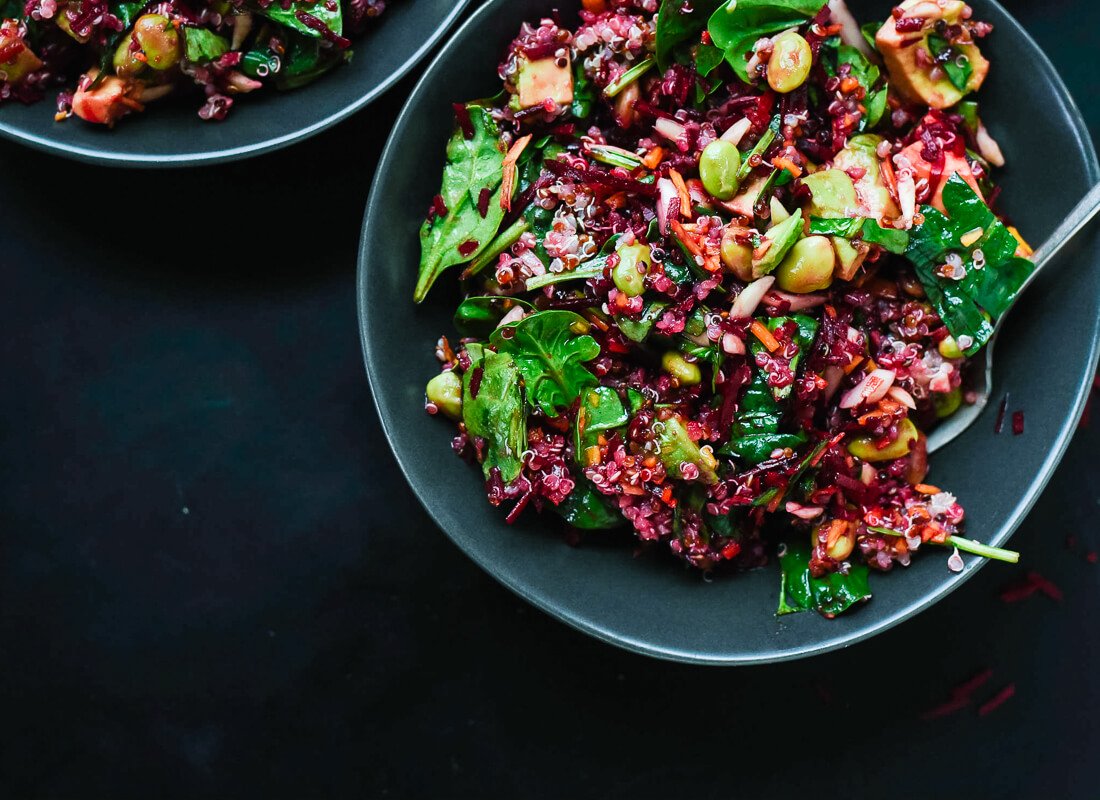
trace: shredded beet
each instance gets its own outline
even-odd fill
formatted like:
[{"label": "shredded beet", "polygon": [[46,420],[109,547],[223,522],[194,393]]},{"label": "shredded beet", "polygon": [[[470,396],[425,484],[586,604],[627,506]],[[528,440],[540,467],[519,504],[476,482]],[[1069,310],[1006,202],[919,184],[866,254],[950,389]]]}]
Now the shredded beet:
[{"label": "shredded beet", "polygon": [[1013,434],[1017,436],[1024,434],[1024,412],[1019,410],[1013,413],[1012,423],[1013,429]]},{"label": "shredded beet", "polygon": [[982,704],[978,709],[978,715],[983,718],[998,708],[1015,695],[1016,691],[1015,683],[1010,683],[1003,688],[989,700]]}]

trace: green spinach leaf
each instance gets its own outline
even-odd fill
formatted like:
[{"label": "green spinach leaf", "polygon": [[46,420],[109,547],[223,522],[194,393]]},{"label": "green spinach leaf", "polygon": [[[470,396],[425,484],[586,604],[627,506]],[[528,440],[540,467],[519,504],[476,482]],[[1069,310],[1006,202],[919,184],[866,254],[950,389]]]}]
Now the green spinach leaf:
[{"label": "green spinach leaf", "polygon": [[802,25],[817,14],[823,4],[822,0],[737,0],[736,3],[724,3],[712,13],[707,27],[713,43],[725,52],[725,57],[740,78],[750,84],[753,76],[748,76],[747,65],[755,42],[762,37],[772,36],[790,28]]},{"label": "green spinach leaf", "polygon": [[184,54],[187,61],[198,64],[203,64],[218,58],[228,52],[230,44],[228,40],[204,28],[192,26],[182,26],[184,38]]},{"label": "green spinach leaf", "polygon": [[533,306],[527,301],[517,298],[498,296],[479,296],[467,298],[461,302],[454,315],[453,324],[457,331],[464,336],[487,339],[497,327],[504,316],[516,306],[521,306],[528,310],[533,310]]},{"label": "green spinach leaf", "polygon": [[629,418],[621,400],[614,389],[602,386],[582,393],[581,402],[574,425],[574,448],[577,461],[583,463],[586,449],[596,444],[598,437],[601,432],[614,430],[626,425]]},{"label": "green spinach leaf", "polygon": [[491,342],[498,351],[512,355],[524,379],[528,400],[532,408],[540,409],[549,416],[556,416],[560,410],[567,408],[580,396],[581,392],[597,383],[596,377],[584,367],[583,363],[598,357],[600,350],[599,344],[590,336],[579,331],[587,330],[589,324],[577,314],[562,310],[549,310],[533,313],[517,323],[505,326],[493,332]]},{"label": "green spinach leaf", "polygon": [[965,54],[960,54],[948,41],[938,34],[930,34],[927,40],[928,46],[932,55],[941,66],[952,84],[960,91],[966,92],[974,68]]},{"label": "green spinach leaf", "polygon": [[[415,302],[421,302],[439,275],[448,268],[472,260],[491,244],[505,215],[499,201],[502,189],[504,153],[501,148],[498,129],[488,110],[479,105],[466,105],[473,136],[467,137],[462,125],[457,125],[447,148],[447,160],[440,193],[446,212],[425,221],[420,230],[421,259],[417,284],[414,293]],[[483,191],[489,192],[486,213],[482,215],[478,206],[485,207],[481,196]]]},{"label": "green spinach leaf", "polygon": [[709,18],[720,6],[724,5],[724,0],[663,0],[659,9],[656,27],[656,55],[659,68],[663,71],[674,62],[674,52],[681,45],[693,45],[698,43],[702,32],[706,29]]},{"label": "green spinach leaf", "polygon": [[310,27],[298,18],[298,12],[305,12],[320,20],[335,34],[341,35],[343,31],[342,22],[342,5],[338,2],[330,4],[326,2],[301,2],[301,0],[293,0],[287,8],[279,1],[273,2],[265,8],[257,5],[256,9],[259,13],[292,30],[309,37],[318,39],[322,38],[321,32]]},{"label": "green spinach leaf", "polygon": [[[1010,307],[1021,287],[1034,268],[1032,261],[1016,256],[1017,240],[966,182],[956,174],[946,182],[943,192],[943,200],[948,216],[929,206],[922,207],[923,223],[912,230],[906,256],[914,265],[927,295],[956,340],[964,336],[972,341],[964,350],[969,355],[976,353],[992,335],[993,323]],[[943,276],[943,266],[951,253],[961,258],[964,273],[960,279]],[[980,232],[981,236],[968,247],[962,245],[960,238]],[[985,266],[975,266],[975,253],[981,251]]]},{"label": "green spinach leaf", "polygon": [[859,238],[869,243],[879,245],[889,252],[897,254],[906,254],[910,239],[908,231],[883,228],[877,221],[869,218],[834,218],[810,217],[810,234],[838,236],[850,239]]},{"label": "green spinach leaf", "polygon": [[555,510],[573,527],[584,530],[598,530],[609,529],[621,526],[626,521],[612,499],[603,495],[587,481],[581,481]]},{"label": "green spinach leaf", "polygon": [[[511,356],[486,350],[476,345],[466,347],[473,363],[463,376],[463,419],[469,433],[486,438],[488,444],[483,465],[484,474],[488,478],[493,466],[500,469],[502,479],[507,483],[518,477],[522,469],[521,455],[527,448],[524,402],[520,379],[520,370]],[[476,397],[471,390],[475,375],[481,370]]]},{"label": "green spinach leaf", "polygon": [[871,596],[868,580],[869,570],[864,563],[852,562],[847,575],[835,572],[819,578],[811,576],[809,569],[809,548],[804,544],[788,545],[780,559],[781,571],[781,583],[778,615],[810,610],[815,610],[828,618],[833,618],[858,603],[868,601]]}]

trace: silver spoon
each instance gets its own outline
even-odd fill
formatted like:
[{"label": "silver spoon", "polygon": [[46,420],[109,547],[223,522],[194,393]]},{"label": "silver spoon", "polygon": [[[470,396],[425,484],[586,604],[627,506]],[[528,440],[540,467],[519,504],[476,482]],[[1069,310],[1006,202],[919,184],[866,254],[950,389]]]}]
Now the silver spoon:
[{"label": "silver spoon", "polygon": [[[977,395],[976,402],[962,406],[957,412],[940,423],[928,437],[928,453],[933,452],[943,447],[960,435],[977,419],[989,401],[992,390],[993,351],[996,339],[1011,308],[997,320],[992,336],[984,348],[985,367],[972,389]],[[1058,254],[1100,211],[1100,183],[1081,200],[1051,236],[1033,255],[1034,270],[1024,282],[1016,296],[1015,304],[1040,273]]]}]

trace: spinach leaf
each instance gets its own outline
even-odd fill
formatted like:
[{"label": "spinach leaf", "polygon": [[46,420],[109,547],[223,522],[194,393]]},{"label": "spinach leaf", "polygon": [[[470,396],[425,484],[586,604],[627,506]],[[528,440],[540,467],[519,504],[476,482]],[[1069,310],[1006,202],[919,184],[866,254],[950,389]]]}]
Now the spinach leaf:
[{"label": "spinach leaf", "polygon": [[[797,375],[798,367],[802,359],[810,350],[816,337],[818,322],[809,316],[799,314],[788,317],[775,317],[768,320],[767,326],[772,332],[792,321],[796,324],[795,342],[798,347],[798,351],[791,359],[789,363],[790,370]],[[793,386],[788,385],[784,387],[775,387],[772,392],[776,400],[780,401],[789,397]],[[759,341],[754,338],[750,346],[753,357],[767,351]]]},{"label": "spinach leaf", "polygon": [[498,351],[513,356],[524,379],[528,400],[532,408],[541,409],[547,416],[556,416],[561,409],[567,408],[580,396],[581,392],[597,383],[596,377],[584,367],[583,363],[596,358],[600,352],[599,344],[590,336],[577,331],[588,329],[588,323],[576,313],[562,310],[549,310],[533,313],[517,323],[498,329],[492,334],[491,341]]},{"label": "spinach leaf", "polygon": [[809,549],[805,544],[789,545],[780,559],[781,571],[781,583],[778,615],[810,610],[816,610],[827,618],[833,618],[856,604],[870,599],[871,595],[868,581],[869,569],[864,563],[852,562],[847,575],[835,572],[819,578],[811,576],[809,569]]},{"label": "spinach leaf", "polygon": [[928,36],[927,41],[930,52],[943,69],[951,83],[960,91],[966,92],[973,71],[973,67],[968,57],[960,53],[944,38],[936,33]]},{"label": "spinach leaf", "polygon": [[683,479],[682,464],[692,464],[698,468],[700,478],[707,484],[715,484],[718,479],[715,469],[716,463],[713,457],[705,457],[701,448],[690,436],[684,421],[678,414],[662,422],[654,422],[654,428],[658,434],[657,439],[659,446],[658,454],[668,473],[672,478]]},{"label": "spinach leaf", "polygon": [[877,20],[869,22],[863,24],[860,28],[861,33],[864,39],[868,44],[872,51],[877,52],[878,48],[876,38],[877,34],[883,23]]},{"label": "spinach leaf", "polygon": [[629,418],[621,400],[614,389],[602,386],[582,394],[582,398],[574,426],[574,443],[575,455],[578,462],[584,463],[585,451],[588,447],[597,444],[598,435],[604,431],[614,430],[623,426],[628,422]]},{"label": "spinach leaf", "polygon": [[582,62],[578,61],[574,65],[573,100],[570,109],[572,116],[577,119],[586,119],[590,116],[597,94],[597,90],[585,73]]},{"label": "spinach leaf", "polygon": [[184,37],[184,52],[186,60],[192,63],[200,64],[215,60],[229,51],[229,41],[222,37],[204,28],[183,25],[182,30]]},{"label": "spinach leaf", "polygon": [[740,78],[747,83],[752,83],[747,71],[747,64],[755,42],[762,37],[773,36],[789,28],[802,25],[815,16],[823,5],[822,0],[738,0],[737,4],[723,3],[711,16],[707,26],[713,43],[725,51],[725,57]]},{"label": "spinach leaf", "polygon": [[320,20],[336,35],[342,35],[342,7],[341,3],[314,2],[293,0],[286,8],[282,2],[273,2],[265,8],[257,5],[256,9],[259,13],[292,30],[311,38],[322,39],[322,33],[304,23],[297,16],[298,12],[305,12]]},{"label": "spinach leaf", "polygon": [[602,494],[586,481],[581,481],[555,510],[573,527],[584,530],[595,530],[615,528],[620,526],[626,521],[612,500]]},{"label": "spinach leaf", "polygon": [[[472,135],[467,137],[462,125],[457,125],[447,148],[448,163],[445,167],[440,195],[447,212],[425,221],[420,230],[421,256],[418,279],[414,294],[414,302],[421,302],[439,275],[448,268],[472,260],[491,243],[502,221],[504,212],[499,202],[502,188],[504,154],[501,148],[498,129],[488,110],[480,106],[471,104],[466,106]],[[482,191],[490,191],[485,216],[479,212]]]},{"label": "spinach leaf", "polygon": [[706,29],[709,18],[720,6],[724,5],[724,0],[663,0],[659,9],[656,27],[656,55],[659,68],[663,71],[673,63],[673,52],[682,44],[692,45],[698,43],[702,32]]},{"label": "spinach leaf", "polygon": [[[23,20],[25,14],[24,3],[17,0],[0,0],[0,20],[5,19],[10,19]],[[111,13],[115,13],[113,9]]]},{"label": "spinach leaf", "polygon": [[290,31],[286,36],[288,43],[286,51],[282,58],[281,67],[275,75],[275,86],[281,90],[288,90],[305,86],[330,70],[344,59],[349,51],[343,51],[333,48],[323,48],[321,41],[303,36]]},{"label": "spinach leaf", "polygon": [[904,254],[908,247],[910,239],[908,231],[883,228],[876,220],[868,218],[834,218],[810,217],[810,234],[839,236],[847,239],[859,238],[869,243],[878,245],[891,253]]},{"label": "spinach leaf", "polygon": [[[117,43],[123,35],[127,35],[142,10],[149,4],[149,0],[126,0],[122,2],[109,2],[109,10],[122,22],[122,30],[109,34],[107,38],[110,44]],[[5,15],[0,10],[0,18]]]},{"label": "spinach leaf", "polygon": [[648,337],[653,327],[669,304],[665,301],[654,301],[647,306],[639,318],[631,318],[622,316],[616,317],[616,323],[621,333],[629,340],[640,343]]},{"label": "spinach leaf", "polygon": [[[929,206],[922,207],[923,223],[912,230],[906,256],[914,265],[927,295],[957,341],[964,335],[973,341],[963,350],[973,356],[992,336],[993,323],[1010,307],[1018,291],[1034,268],[1032,261],[1015,256],[1018,242],[964,179],[955,174],[945,183],[943,200],[948,216]],[[965,274],[958,280],[941,275],[942,267],[952,252],[962,260]],[[980,237],[968,247],[963,246],[960,238],[981,231]],[[984,256],[984,266],[979,269],[973,261],[977,250]]]},{"label": "spinach leaf", "polygon": [[[507,483],[519,476],[522,469],[521,455],[527,448],[524,402],[520,381],[520,371],[515,361],[507,354],[485,350],[479,346],[468,346],[467,351],[471,356],[473,363],[463,376],[463,419],[469,433],[486,438],[488,445],[483,466],[484,475],[488,477],[493,466],[500,469],[502,479]],[[476,397],[471,390],[475,375],[481,370]]]},{"label": "spinach leaf", "polygon": [[488,338],[497,327],[501,319],[517,305],[533,311],[533,306],[524,300],[517,298],[498,296],[479,296],[465,299],[458,307],[453,318],[454,327],[463,335],[483,339]]}]

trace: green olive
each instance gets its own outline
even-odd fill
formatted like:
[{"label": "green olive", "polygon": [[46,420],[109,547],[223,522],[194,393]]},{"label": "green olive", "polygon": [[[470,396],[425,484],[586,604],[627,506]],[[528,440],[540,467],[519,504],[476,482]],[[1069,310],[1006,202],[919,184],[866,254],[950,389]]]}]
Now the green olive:
[{"label": "green olive", "polygon": [[794,293],[808,293],[825,289],[831,285],[836,261],[835,252],[831,241],[825,236],[816,235],[799,239],[776,269],[776,285],[781,290]]},{"label": "green olive", "polygon": [[944,358],[951,359],[960,359],[965,356],[955,339],[950,335],[939,342],[938,347],[939,352]]},{"label": "green olive", "polygon": [[458,420],[462,418],[462,380],[451,369],[434,376],[428,383],[426,389],[426,396],[428,401],[433,404],[444,414],[451,419]]},{"label": "green olive", "polygon": [[617,249],[618,260],[612,271],[612,279],[618,289],[626,295],[630,297],[640,296],[644,291],[645,276],[652,262],[652,258],[649,246],[641,243],[621,246]]},{"label": "green olive", "polygon": [[794,31],[789,31],[777,37],[773,43],[773,52],[768,63],[767,80],[772,89],[780,93],[788,93],[802,86],[809,76],[812,65],[812,51],[806,39]]},{"label": "green olive", "polygon": [[937,417],[942,419],[951,416],[958,410],[962,403],[962,392],[959,386],[946,393],[932,393],[933,403]]},{"label": "green olive", "polygon": [[130,50],[132,40],[130,36],[124,36],[115,51],[112,61],[116,74],[121,77],[133,77],[139,74],[146,65],[136,57],[136,53]]},{"label": "green olive", "polygon": [[723,232],[720,253],[723,264],[742,281],[749,282],[753,280],[752,269],[752,263],[753,249],[751,245],[739,243],[738,238],[745,239],[752,233],[747,228],[731,225],[725,228]]},{"label": "green olive", "polygon": [[720,200],[730,200],[736,195],[740,185],[738,174],[741,167],[741,155],[736,146],[728,141],[717,139],[706,146],[701,155],[699,165],[699,174],[704,187],[709,194]]},{"label": "green olive", "polygon": [[166,70],[176,65],[180,57],[180,45],[178,32],[167,17],[157,14],[146,14],[139,18],[134,25],[133,37],[145,55],[148,66],[156,70]]},{"label": "green olive", "polygon": [[893,460],[908,455],[913,444],[920,436],[919,432],[913,423],[907,418],[898,423],[898,437],[883,449],[876,448],[874,436],[861,436],[853,437],[848,445],[848,451],[854,456],[868,462],[879,462]]},{"label": "green olive", "polygon": [[678,381],[681,386],[691,386],[699,384],[702,378],[700,369],[696,364],[686,361],[678,351],[666,351],[662,357],[662,368]]}]

